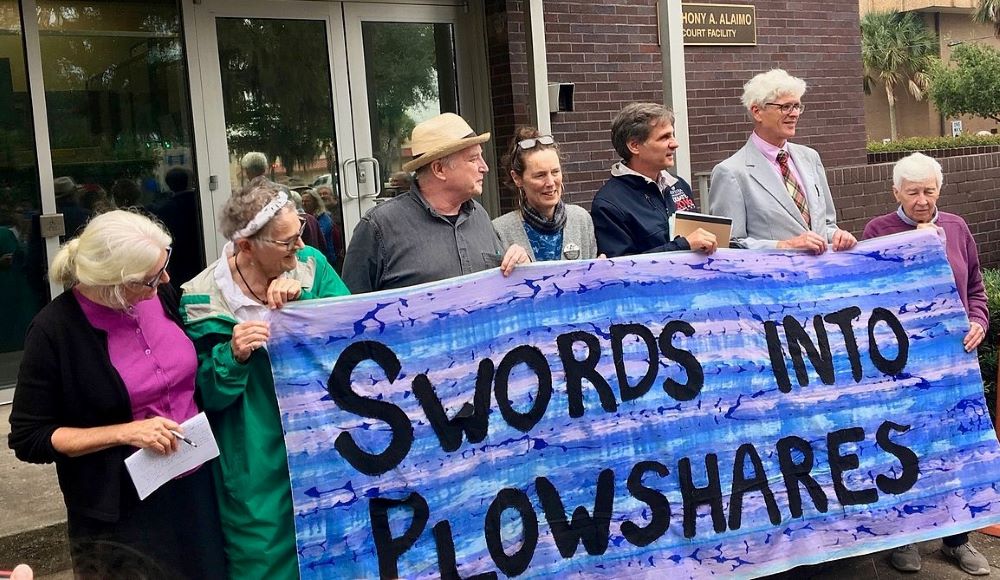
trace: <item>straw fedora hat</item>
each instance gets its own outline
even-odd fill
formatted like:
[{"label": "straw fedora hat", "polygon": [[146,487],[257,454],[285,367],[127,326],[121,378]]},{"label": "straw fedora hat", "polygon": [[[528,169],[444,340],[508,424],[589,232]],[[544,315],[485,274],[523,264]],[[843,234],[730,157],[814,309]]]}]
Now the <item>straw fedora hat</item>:
[{"label": "straw fedora hat", "polygon": [[413,156],[412,160],[403,165],[403,170],[409,172],[415,171],[433,161],[474,145],[485,143],[491,137],[489,132],[477,135],[464,119],[453,113],[444,113],[417,124],[413,129],[409,146]]}]

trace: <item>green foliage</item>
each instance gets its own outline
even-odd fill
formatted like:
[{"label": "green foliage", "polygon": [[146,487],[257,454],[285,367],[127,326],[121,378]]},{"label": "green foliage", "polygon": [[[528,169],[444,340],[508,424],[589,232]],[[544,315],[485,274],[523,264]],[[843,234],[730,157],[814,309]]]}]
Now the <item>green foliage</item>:
[{"label": "green foliage", "polygon": [[264,152],[272,162],[279,156],[290,174],[296,168],[312,162],[334,142],[334,129],[332,116],[327,39],[323,23],[310,21],[251,19],[220,20],[218,39],[229,148],[238,155],[254,150]]},{"label": "green foliage", "polygon": [[991,119],[1000,122],[1000,51],[992,47],[975,43],[957,45],[950,57],[950,67],[939,61],[933,66],[930,72],[932,83],[929,93],[931,99],[942,114],[947,117],[962,115],[969,115]]},{"label": "green foliage", "polygon": [[860,21],[864,89],[867,94],[871,94],[873,85],[878,84],[884,86],[889,107],[891,139],[896,140],[897,134],[895,108],[895,87],[904,83],[914,98],[920,100],[928,82],[927,72],[933,61],[937,44],[936,34],[926,27],[919,14],[911,12],[888,11],[884,12],[868,12]]},{"label": "green foliage", "polygon": [[[415,124],[411,114],[414,110],[434,104],[440,98],[436,66],[439,58],[446,67],[452,59],[450,29],[447,25],[381,22],[366,22],[362,24],[369,103],[372,126],[373,148],[382,168],[383,177],[399,167],[400,148],[408,139]],[[444,110],[452,110],[449,103],[442,103]],[[450,53],[439,54],[443,47]],[[437,107],[432,107],[433,114],[439,112]]]},{"label": "green foliage", "polygon": [[866,147],[868,153],[878,153],[906,151],[925,151],[937,149],[951,149],[964,147],[993,146],[1000,145],[1000,135],[993,135],[984,137],[968,134],[964,134],[957,137],[915,137],[892,141],[885,143],[878,141],[869,141]]},{"label": "green foliage", "polygon": [[1000,269],[983,269],[982,273],[986,289],[990,314],[990,327],[986,337],[978,350],[978,355],[985,388],[987,404],[990,409],[991,416],[995,417],[996,413],[995,407],[997,386],[996,382],[998,369],[998,350],[1000,350]]}]

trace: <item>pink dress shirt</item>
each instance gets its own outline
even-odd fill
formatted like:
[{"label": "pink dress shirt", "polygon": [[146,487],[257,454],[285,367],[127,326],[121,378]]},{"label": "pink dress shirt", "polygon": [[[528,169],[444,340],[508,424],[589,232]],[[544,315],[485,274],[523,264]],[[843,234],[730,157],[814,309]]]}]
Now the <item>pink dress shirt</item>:
[{"label": "pink dress shirt", "polygon": [[180,423],[196,415],[198,410],[194,401],[194,394],[197,359],[193,344],[181,328],[168,317],[160,300],[153,298],[139,303],[126,312],[95,303],[74,289],[74,294],[88,320],[94,327],[107,333],[110,361],[121,377],[129,396],[134,420],[141,420],[155,416],[161,416]]}]

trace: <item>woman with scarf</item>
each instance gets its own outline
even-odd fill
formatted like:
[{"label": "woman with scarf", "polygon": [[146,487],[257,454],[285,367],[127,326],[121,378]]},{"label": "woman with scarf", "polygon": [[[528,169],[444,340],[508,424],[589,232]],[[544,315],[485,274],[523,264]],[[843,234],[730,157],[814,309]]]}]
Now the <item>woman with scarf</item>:
[{"label": "woman with scarf", "polygon": [[592,220],[588,212],[579,206],[567,204],[562,201],[563,179],[558,146],[551,135],[540,135],[534,127],[521,127],[517,131],[506,156],[504,166],[508,168],[509,180],[506,184],[518,194],[519,208],[494,220],[493,224],[505,247],[516,243],[526,248],[532,261],[591,259],[597,257],[597,248]]},{"label": "woman with scarf", "polygon": [[348,290],[321,252],[304,244],[301,238],[305,224],[286,192],[265,181],[232,195],[219,215],[222,233],[228,240],[221,258],[182,286],[181,312],[188,334],[194,342],[198,357],[197,387],[221,452],[215,467],[221,518],[230,578],[297,579],[298,573],[292,500],[286,453],[267,345],[270,313],[288,302],[348,294]]}]

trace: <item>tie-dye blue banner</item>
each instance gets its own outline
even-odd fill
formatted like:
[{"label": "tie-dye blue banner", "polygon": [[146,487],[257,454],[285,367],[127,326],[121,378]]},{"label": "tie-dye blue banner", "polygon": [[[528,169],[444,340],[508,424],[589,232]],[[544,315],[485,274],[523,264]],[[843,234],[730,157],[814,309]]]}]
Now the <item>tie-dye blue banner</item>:
[{"label": "tie-dye blue banner", "polygon": [[853,251],[815,256],[779,251],[720,251],[712,256],[678,253],[585,262],[530,264],[504,279],[496,270],[410,289],[291,305],[273,319],[270,346],[292,481],[300,568],[303,578],[561,577],[750,577],[970,530],[1000,521],[1000,450],[989,420],[977,360],[961,348],[968,325],[941,242],[932,232],[921,231],[864,242]]}]

